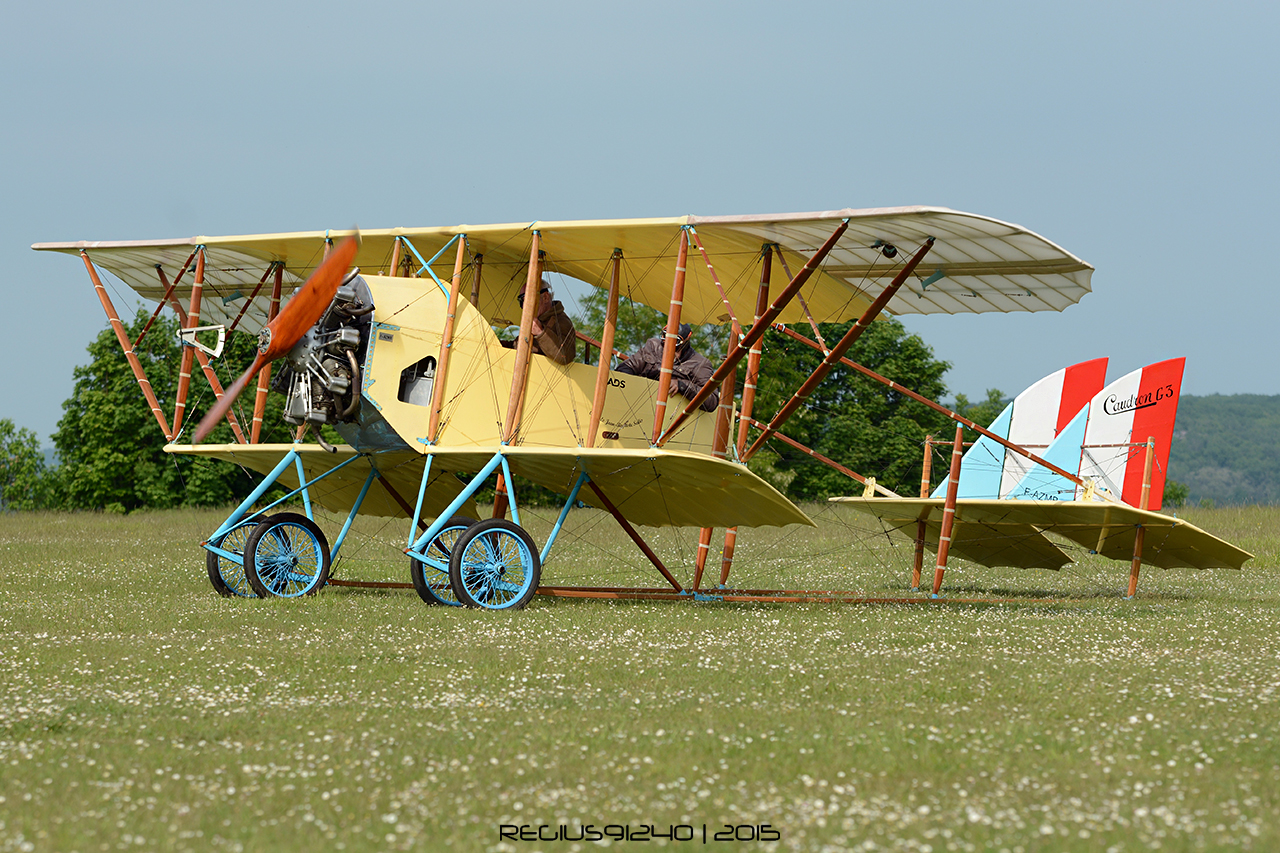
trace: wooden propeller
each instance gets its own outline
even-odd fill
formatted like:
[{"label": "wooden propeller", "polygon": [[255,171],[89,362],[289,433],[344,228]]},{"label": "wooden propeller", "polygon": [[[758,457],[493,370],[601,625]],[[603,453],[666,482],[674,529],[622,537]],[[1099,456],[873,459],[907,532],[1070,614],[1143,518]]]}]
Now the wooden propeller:
[{"label": "wooden propeller", "polygon": [[193,443],[199,444],[224,416],[252,377],[267,364],[287,354],[320,318],[331,303],[344,277],[354,258],[359,244],[357,235],[343,240],[320,265],[274,319],[265,327],[254,362],[226,391],[213,407],[206,413],[193,434]]}]

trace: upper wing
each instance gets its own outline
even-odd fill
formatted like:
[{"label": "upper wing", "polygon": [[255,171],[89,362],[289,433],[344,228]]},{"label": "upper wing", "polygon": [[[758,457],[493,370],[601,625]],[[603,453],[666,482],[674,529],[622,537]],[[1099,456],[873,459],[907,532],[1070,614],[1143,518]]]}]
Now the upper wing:
[{"label": "upper wing", "polygon": [[[647,526],[745,527],[814,524],[801,510],[744,466],[694,452],[660,449],[510,448],[432,448],[432,476],[424,498],[424,516],[438,516],[464,488],[464,480],[487,464],[500,449],[506,455],[513,474],[565,495],[584,471],[629,522]],[[345,512],[354,504],[372,465],[410,506],[415,501],[427,456],[406,450],[371,454],[338,470],[310,490],[312,498],[330,511]],[[337,453],[327,453],[316,445],[169,445],[168,452],[223,459],[265,474],[272,470],[290,448],[298,450],[309,480],[358,454],[351,447],[339,446]],[[385,485],[373,484],[360,512],[375,515],[409,517]],[[578,496],[583,503],[604,508],[594,491],[583,487]],[[285,484],[296,488],[297,476],[292,466],[281,479]],[[470,501],[461,513],[478,517],[475,505]]]},{"label": "upper wing", "polygon": [[[760,275],[760,256],[765,243],[775,245],[783,260],[773,262],[772,284],[776,293],[826,239],[845,218],[850,228],[801,293],[818,322],[843,322],[861,315],[910,255],[930,235],[938,240],[912,280],[888,304],[889,313],[967,313],[1062,310],[1089,292],[1092,267],[1046,239],[1019,226],[986,217],[935,207],[904,207],[776,215],[550,222],[361,231],[362,245],[354,263],[366,272],[389,272],[394,240],[402,236],[410,246],[403,252],[426,286],[435,286],[420,264],[439,253],[454,236],[465,233],[470,255],[484,258],[478,309],[488,318],[519,317],[516,299],[529,258],[532,231],[538,230],[547,268],[601,287],[608,285],[613,251],[622,250],[622,295],[665,311],[670,301],[677,242],[682,228],[693,227],[702,243],[737,317],[750,318]],[[267,266],[274,262],[283,265],[284,296],[297,287],[322,260],[324,241],[350,232],[305,232],[153,241],[34,243],[37,250],[87,254],[146,299],[158,301],[165,291],[155,268],[159,263],[171,282],[197,245],[207,249],[202,317],[213,323],[230,324],[252,298],[238,328],[254,333],[265,324],[272,282]],[[683,317],[693,323],[726,323],[729,315],[710,271],[691,244]],[[804,322],[804,308],[797,302],[785,309],[778,322]],[[452,248],[433,267],[442,279],[452,273]],[[195,274],[189,270],[175,292],[186,303]],[[891,260],[881,252],[885,243],[898,249]]]}]

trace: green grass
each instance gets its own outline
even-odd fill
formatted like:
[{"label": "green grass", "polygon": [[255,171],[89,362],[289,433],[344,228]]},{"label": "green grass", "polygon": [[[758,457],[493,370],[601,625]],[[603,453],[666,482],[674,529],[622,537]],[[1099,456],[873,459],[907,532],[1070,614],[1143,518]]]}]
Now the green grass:
[{"label": "green grass", "polygon": [[[503,841],[500,824],[691,825],[712,833],[726,824],[771,824],[779,842],[710,844],[728,849],[941,850],[1276,849],[1280,844],[1280,563],[1279,508],[1189,510],[1185,517],[1259,555],[1242,573],[1145,570],[1135,602],[1121,599],[1129,566],[1088,558],[1060,573],[954,567],[948,590],[1026,600],[1002,605],[754,605],[536,600],[525,612],[493,613],[424,606],[413,593],[329,589],[305,601],[225,600],[212,593],[196,543],[218,525],[219,512],[0,516],[0,851],[347,849],[573,850],[591,843]],[[734,576],[748,583],[807,584],[906,597],[911,553],[829,507],[818,507],[819,528],[744,531]],[[563,550],[546,568],[547,583],[656,583],[612,521],[585,509],[572,514]],[[339,573],[350,578],[405,580],[404,524],[361,519]],[[694,533],[646,530],[686,578]],[[540,544],[550,523],[529,513],[525,520]]]}]

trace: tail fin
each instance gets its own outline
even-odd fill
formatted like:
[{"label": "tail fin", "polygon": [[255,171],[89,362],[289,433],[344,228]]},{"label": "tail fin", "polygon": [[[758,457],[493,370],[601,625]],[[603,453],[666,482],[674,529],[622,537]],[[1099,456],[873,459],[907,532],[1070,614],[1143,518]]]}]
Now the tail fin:
[{"label": "tail fin", "polygon": [[[1021,393],[1008,405],[988,428],[990,432],[1039,454],[1050,445],[1086,403],[1103,387],[1108,359],[1098,358],[1059,370],[1040,380]],[[1025,458],[983,435],[966,453],[962,461],[958,496],[962,498],[986,498],[1005,497],[1024,477],[1032,463]],[[945,498],[946,479],[935,489],[932,498]]]},{"label": "tail fin", "polygon": [[[1186,358],[1177,358],[1147,366],[1111,384],[1093,399],[1085,436],[1080,476],[1097,480],[1125,503],[1139,508],[1159,508],[1162,504],[1164,486],[1184,367]],[[1140,506],[1145,458],[1145,443],[1150,437],[1155,439],[1155,463],[1152,470],[1150,493],[1146,507]]]},{"label": "tail fin", "polygon": [[[1150,365],[1121,377],[1095,394],[1089,403],[1063,431],[1043,455],[1046,460],[1103,488],[1132,507],[1140,505],[1145,457],[1145,440],[1155,438],[1155,458],[1147,507],[1160,507],[1185,359],[1180,358]],[[1084,490],[1039,466],[1034,466],[1007,496],[1020,499],[1082,499]]]}]

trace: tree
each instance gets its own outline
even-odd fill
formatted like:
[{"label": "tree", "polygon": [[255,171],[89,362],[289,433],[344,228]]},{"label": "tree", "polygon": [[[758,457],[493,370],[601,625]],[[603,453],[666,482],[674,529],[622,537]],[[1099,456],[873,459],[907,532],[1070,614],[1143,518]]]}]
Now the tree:
[{"label": "tree", "polygon": [[[926,434],[946,435],[951,422],[943,415],[839,363],[800,409],[779,431],[863,475],[876,477],[879,483],[904,495],[917,495],[921,476],[923,444]],[[870,325],[846,356],[928,398],[937,400],[947,392],[942,376],[951,365],[935,358],[931,349],[917,335],[909,334],[898,320],[886,317]],[[769,445],[772,452],[762,452],[751,460],[750,467],[797,499],[818,500],[860,488],[845,475],[774,439]],[[755,419],[764,422],[786,402],[822,359],[822,353],[772,330],[765,335]],[[829,342],[838,341],[853,324],[822,324],[823,338]],[[739,369],[739,382],[746,371]]]},{"label": "tree", "polygon": [[1163,503],[1164,506],[1175,508],[1180,508],[1186,505],[1190,490],[1186,484],[1170,479],[1166,479],[1164,488]]},{"label": "tree", "polygon": [[956,413],[983,427],[989,427],[1008,404],[1010,400],[1005,399],[1002,391],[993,388],[987,390],[985,399],[976,403],[971,403],[965,395],[957,392],[953,409]]},{"label": "tree", "polygon": [[27,428],[17,428],[10,419],[0,419],[0,511],[27,510],[42,508],[46,501],[48,481],[45,463],[36,434]]},{"label": "tree", "polygon": [[[89,346],[90,363],[74,369],[75,386],[53,438],[61,463],[56,475],[61,507],[129,511],[143,507],[163,508],[187,505],[224,505],[249,492],[260,478],[226,463],[163,453],[166,439],[151,412],[112,330],[107,328]],[[175,336],[177,319],[159,317],[136,352],[163,411],[171,418],[181,362],[181,349]],[[217,365],[224,386],[249,362],[256,338],[233,332]],[[198,366],[194,367],[183,430],[188,435],[214,398]],[[280,419],[278,400],[264,419],[264,440],[291,441]],[[228,443],[235,440],[225,421],[211,433],[208,443]],[[135,341],[150,315],[141,310],[126,331]],[[251,415],[242,403],[252,404],[253,395],[249,391],[241,397],[239,419],[247,431]]]},{"label": "tree", "polygon": [[[624,354],[634,353],[650,338],[663,332],[666,324],[666,314],[644,304],[620,296],[614,349]],[[575,319],[575,328],[599,341],[602,337],[608,302],[607,290],[596,289],[579,301],[580,312]],[[691,343],[694,349],[714,362],[723,357],[728,335],[728,326],[694,325]]]}]

